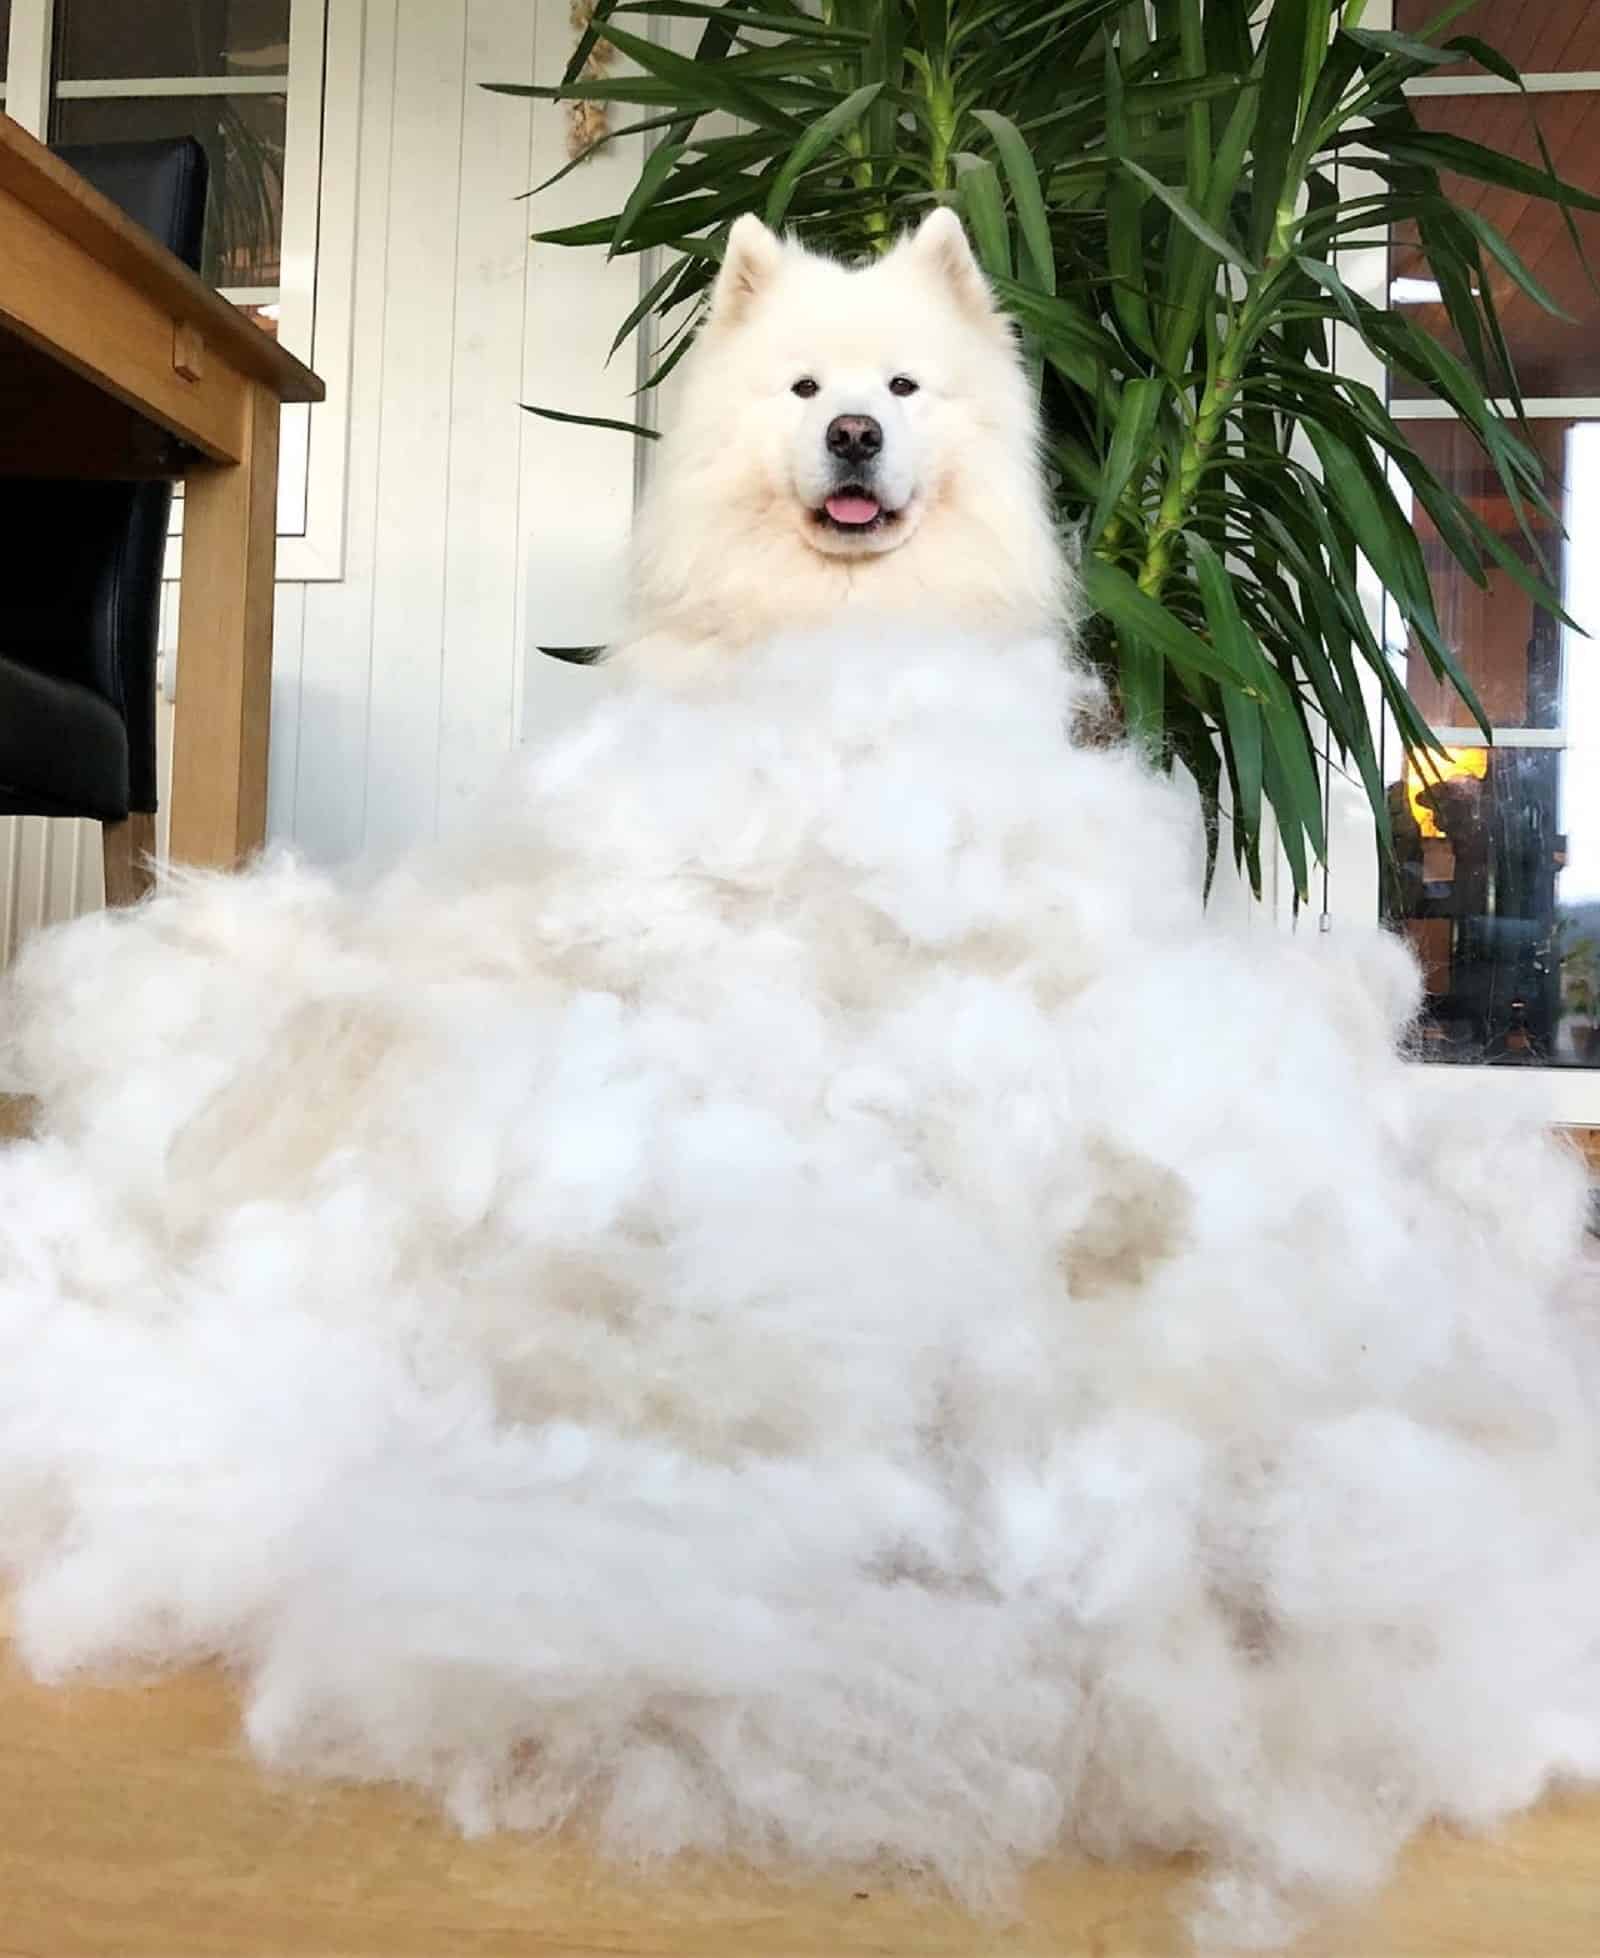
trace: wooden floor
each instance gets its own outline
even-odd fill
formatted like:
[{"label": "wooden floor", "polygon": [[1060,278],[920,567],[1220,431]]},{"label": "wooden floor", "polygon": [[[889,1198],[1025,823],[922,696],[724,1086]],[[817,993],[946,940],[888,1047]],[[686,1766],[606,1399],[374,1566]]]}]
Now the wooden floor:
[{"label": "wooden floor", "polygon": [[[1033,1880],[1016,1921],[982,1926],[942,1903],[827,1882],[791,1890],[724,1869],[676,1869],[652,1881],[599,1869],[576,1846],[502,1837],[466,1843],[403,1792],[274,1782],[244,1757],[232,1690],[215,1672],[195,1672],[154,1686],[43,1688],[25,1677],[10,1649],[0,1605],[0,1958],[514,1958],[1175,1958],[1188,1950],[1174,1907],[1194,1872],[1173,1867],[1060,1867]],[[1327,1925],[1295,1949],[1304,1958],[1600,1958],[1600,1798],[1568,1798],[1486,1841],[1435,1834],[1417,1845],[1377,1904]],[[28,1109],[0,1095],[0,1137],[25,1130]]]},{"label": "wooden floor", "polygon": [[[1172,1906],[1189,1873],[1169,1868],[1061,1868],[1032,1883],[1019,1922],[979,1926],[948,1906],[821,1882],[794,1891],[723,1870],[674,1871],[652,1882],[598,1871],[578,1848],[503,1837],[465,1843],[402,1793],[274,1783],[242,1756],[232,1695],[218,1676],[195,1673],[152,1688],[42,1688],[26,1679],[7,1650],[0,1660],[0,1953],[5,1958],[530,1958],[1021,1958],[1173,1958],[1186,1949]],[[1384,1899],[1296,1947],[1310,1958],[1592,1958],[1600,1951],[1600,1800],[1557,1802],[1492,1842],[1434,1837],[1417,1846]]]}]

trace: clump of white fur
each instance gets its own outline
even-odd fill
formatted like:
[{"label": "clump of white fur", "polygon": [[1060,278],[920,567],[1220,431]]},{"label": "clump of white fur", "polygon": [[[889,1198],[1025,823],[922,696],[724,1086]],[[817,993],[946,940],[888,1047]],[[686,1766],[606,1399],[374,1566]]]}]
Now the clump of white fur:
[{"label": "clump of white fur", "polygon": [[[355,894],[284,862],[42,937],[10,992],[12,1053],[46,1111],[39,1139],[0,1153],[0,1552],[16,1586],[19,1646],[39,1673],[222,1655],[238,1670],[252,1745],[271,1763],[423,1784],[468,1828],[582,1820],[629,1857],[696,1847],[774,1862],[909,1866],[991,1902],[1017,1865],[1070,1847],[1206,1851],[1233,1931],[1273,1898],[1367,1883],[1428,1816],[1482,1824],[1533,1801],[1555,1776],[1600,1773],[1600,1504],[1591,1333],[1559,1304],[1581,1212],[1581,1177],[1553,1144],[1484,1119],[1441,1131],[1396,1054],[1413,981],[1387,940],[1304,944],[1204,923],[1186,807],[1126,753],[1065,749],[1072,681],[1048,645],[875,629],[776,640],[686,693],[625,673],[583,728],[533,756],[475,836]],[[137,1037],[106,1041],[107,1002]]]},{"label": "clump of white fur", "polygon": [[[640,638],[578,730],[533,753],[472,835],[356,891],[282,860],[39,938],[9,988],[9,1059],[45,1111],[37,1140],[0,1152],[0,1562],[15,1582],[20,1649],[40,1673],[221,1655],[243,1682],[251,1742],[272,1763],[423,1784],[468,1828],[584,1821],[627,1856],[729,1850],[780,1865],[877,1863],[932,1872],[978,1903],[1000,1899],[1016,1866],[1070,1847],[1207,1852],[1215,1922],[1272,1935],[1294,1895],[1369,1883],[1427,1817],[1489,1823],[1564,1775],[1600,1775],[1600,1375],[1592,1326],[1561,1302],[1583,1206],[1581,1172],[1549,1141],[1485,1117],[1441,1127],[1396,1052],[1415,994],[1405,955],[1379,935],[1309,945],[1205,922],[1190,807],[1128,752],[1066,744],[1082,684],[1044,637],[1062,598],[1021,371],[956,227],[937,217],[877,266],[852,274],[738,230],[641,542]],[[855,557],[819,550],[789,479],[806,440],[787,376],[821,350],[878,375],[915,365],[926,398],[891,428],[925,493],[914,525]]]}]

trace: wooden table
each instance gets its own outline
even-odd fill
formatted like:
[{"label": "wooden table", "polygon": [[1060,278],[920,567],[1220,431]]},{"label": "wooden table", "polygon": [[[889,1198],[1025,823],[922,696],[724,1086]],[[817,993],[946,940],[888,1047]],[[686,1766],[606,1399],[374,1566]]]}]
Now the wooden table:
[{"label": "wooden table", "polygon": [[193,864],[229,866],[260,844],[265,831],[279,404],[321,400],[322,382],[12,121],[0,114],[0,473],[41,477],[182,478],[185,505],[170,839],[171,856]]}]

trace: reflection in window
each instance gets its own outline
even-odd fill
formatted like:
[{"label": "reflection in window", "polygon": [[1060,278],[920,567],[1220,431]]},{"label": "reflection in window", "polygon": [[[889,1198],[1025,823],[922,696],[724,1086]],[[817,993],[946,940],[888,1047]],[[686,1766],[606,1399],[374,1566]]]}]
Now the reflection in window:
[{"label": "reflection in window", "polygon": [[[1469,578],[1420,507],[1412,512],[1444,636],[1490,722],[1500,728],[1553,729],[1561,725],[1562,637],[1558,618],[1533,606],[1524,589],[1507,572],[1493,568],[1484,587]],[[1457,420],[1407,422],[1406,436],[1434,474],[1495,529],[1507,549],[1548,584],[1560,585],[1563,556],[1562,525],[1571,526],[1566,478],[1570,421],[1539,419],[1516,433],[1539,454],[1545,470],[1545,493],[1558,518],[1555,524],[1532,505],[1525,506],[1526,532],[1504,495],[1497,472],[1470,432]],[[1475,718],[1453,685],[1434,674],[1420,644],[1406,648],[1405,681],[1425,720],[1435,728],[1466,728]]]},{"label": "reflection in window", "polygon": [[194,135],[210,158],[211,182],[202,273],[210,284],[226,288],[271,288],[279,285],[287,99],[283,93],[153,97],[75,97],[56,100],[53,140],[66,145]]},{"label": "reflection in window", "polygon": [[[1571,318],[1557,319],[1521,290],[1499,264],[1486,256],[1487,272],[1520,386],[1528,397],[1600,394],[1600,304],[1558,203],[1444,175],[1444,186],[1459,203],[1477,210],[1507,238],[1528,269]],[[1542,165],[1533,119],[1535,114],[1559,176],[1578,187],[1593,187],[1600,146],[1600,91],[1572,91],[1526,99],[1516,94],[1421,97],[1411,103],[1424,128],[1464,138],[1537,167]],[[1399,225],[1391,249],[1390,299],[1411,322],[1460,357],[1463,349],[1449,322],[1410,225]],[[1569,215],[1592,265],[1600,265],[1600,214],[1573,211]],[[1398,372],[1392,385],[1395,399],[1415,398],[1426,390]],[[1506,376],[1491,372],[1491,392],[1506,392]]]},{"label": "reflection in window", "polygon": [[[1500,51],[1524,74],[1600,70],[1600,11],[1591,0],[1484,0],[1451,26],[1450,32],[1469,32]],[[1442,11],[1440,0],[1396,0],[1394,23],[1399,31],[1415,34],[1431,26]],[[1480,73],[1474,64],[1463,64],[1459,72]],[[1447,74],[1459,71],[1447,66],[1438,72]]]},{"label": "reflection in window", "polygon": [[240,299],[268,304],[280,280],[291,0],[54,0],[55,71],[51,140],[63,146],[193,136],[207,150],[211,173],[202,276]]},{"label": "reflection in window", "polygon": [[[1542,614],[1511,580],[1501,578],[1472,606],[1446,613],[1446,630],[1488,703],[1523,709],[1503,723],[1503,739],[1491,749],[1478,736],[1452,742],[1443,754],[1404,761],[1388,792],[1395,846],[1386,895],[1386,913],[1410,940],[1422,963],[1426,996],[1422,1052],[1441,1061],[1600,1067],[1600,647]],[[1581,626],[1600,627],[1600,422],[1543,424],[1540,436],[1561,443],[1564,511],[1570,539],[1563,552],[1566,609]],[[1440,449],[1430,459],[1449,480],[1472,446],[1453,424],[1411,430]],[[1509,538],[1515,518],[1485,485],[1470,500]]]},{"label": "reflection in window", "polygon": [[1452,750],[1447,757],[1411,765],[1389,796],[1395,841],[1393,907],[1422,963],[1426,993],[1425,1052],[1441,1060],[1550,1062],[1559,1044],[1561,949],[1556,892],[1564,851],[1558,816],[1562,755],[1554,749]]},{"label": "reflection in window", "polygon": [[287,69],[290,0],[58,0],[55,34],[59,80],[251,75]]}]

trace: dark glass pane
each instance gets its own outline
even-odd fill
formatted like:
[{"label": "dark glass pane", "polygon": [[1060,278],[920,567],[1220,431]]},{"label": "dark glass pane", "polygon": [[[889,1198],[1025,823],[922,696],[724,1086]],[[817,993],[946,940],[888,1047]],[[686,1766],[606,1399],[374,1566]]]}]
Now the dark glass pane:
[{"label": "dark glass pane", "polygon": [[[1600,8],[1591,0],[1485,0],[1454,22],[1440,39],[1467,32],[1497,49],[1524,73],[1600,71]],[[1442,10],[1440,0],[1396,0],[1395,26],[1412,34],[1427,26]],[[1482,72],[1468,64],[1467,72]]]},{"label": "dark glass pane", "polygon": [[279,283],[286,103],[283,95],[253,95],[237,97],[57,99],[52,136],[60,143],[89,143],[193,135],[205,146],[211,161],[211,183],[202,273],[214,285],[240,287],[275,286]]},{"label": "dark glass pane", "polygon": [[[1414,518],[1435,596],[1443,634],[1492,723],[1500,727],[1550,729],[1561,723],[1562,633],[1558,619],[1534,605],[1517,581],[1495,568],[1482,588],[1469,578],[1446,549],[1424,511],[1417,507]],[[1538,560],[1488,458],[1460,423],[1453,421],[1406,422],[1405,434],[1434,474],[1473,509],[1530,569],[1538,570]],[[1474,718],[1452,685],[1434,676],[1422,648],[1413,643],[1406,656],[1406,684],[1432,726],[1468,727]],[[1541,420],[1529,423],[1525,436],[1547,465],[1546,495],[1569,524],[1571,427],[1567,421]],[[1531,509],[1528,520],[1554,580],[1560,583],[1571,544]],[[1599,536],[1588,539],[1588,550],[1600,549]]]},{"label": "dark glass pane", "polygon": [[61,80],[282,73],[287,69],[290,0],[57,0],[54,46]]},{"label": "dark glass pane", "polygon": [[[1564,1066],[1600,1066],[1600,645],[1569,632],[1498,586],[1486,602],[1457,616],[1471,621],[1460,647],[1466,664],[1508,686],[1518,683],[1553,702],[1538,718],[1543,727],[1565,730],[1560,746],[1457,746],[1446,757],[1394,765],[1388,794],[1395,838],[1395,862],[1386,900],[1387,915],[1408,935],[1423,963],[1427,1000],[1422,1043],[1424,1055],[1438,1060]],[[1600,423],[1547,425],[1564,456],[1562,507],[1573,534],[1563,573],[1564,602],[1579,622],[1600,626]],[[1434,465],[1461,453],[1460,436],[1443,425],[1418,431],[1435,440]],[[1487,491],[1471,497],[1498,526],[1505,522]],[[1421,692],[1412,658],[1411,685]]]},{"label": "dark glass pane", "polygon": [[[1491,286],[1523,391],[1532,397],[1600,393],[1600,303],[1556,204],[1446,175],[1445,187],[1460,203],[1480,211],[1509,241],[1529,270],[1571,318],[1559,320],[1526,296],[1497,263],[1489,260]],[[1420,122],[1429,129],[1463,137],[1538,167],[1541,159],[1531,118],[1535,114],[1561,178],[1585,189],[1595,185],[1595,157],[1600,154],[1600,91],[1538,95],[1530,104],[1519,96],[1421,97],[1412,102]],[[1431,278],[1409,226],[1399,226],[1391,253],[1391,300],[1413,322],[1458,355],[1463,349],[1427,282]],[[1591,266],[1600,277],[1600,214],[1572,213]],[[1398,399],[1426,391],[1396,374],[1393,391]],[[1495,392],[1505,392],[1503,379],[1495,379]]]}]

